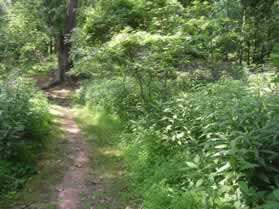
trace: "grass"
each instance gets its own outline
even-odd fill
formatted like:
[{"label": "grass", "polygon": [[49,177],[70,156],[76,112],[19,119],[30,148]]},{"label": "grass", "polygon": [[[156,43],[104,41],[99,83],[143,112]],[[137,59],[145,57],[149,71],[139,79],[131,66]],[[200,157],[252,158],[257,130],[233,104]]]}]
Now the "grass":
[{"label": "grass", "polygon": [[91,185],[88,193],[83,195],[82,200],[83,208],[89,208],[93,206],[94,209],[122,209],[132,205],[132,199],[127,176],[124,159],[124,153],[119,145],[120,139],[120,134],[123,129],[122,125],[118,119],[108,114],[103,111],[86,107],[77,107],[76,109],[77,121],[81,128],[90,148],[89,156],[90,158],[90,173],[88,181]]},{"label": "grass", "polygon": [[13,192],[8,194],[0,204],[0,209],[16,209],[25,208],[32,209],[30,208],[43,209],[55,209],[56,201],[56,194],[57,192],[55,186],[62,179],[65,168],[63,163],[65,158],[64,154],[65,140],[62,131],[58,128],[56,124],[53,124],[52,131],[50,135],[46,139],[47,142],[44,150],[40,156],[38,156],[38,165],[37,169],[38,173],[30,178],[27,182],[23,190],[17,193]]}]

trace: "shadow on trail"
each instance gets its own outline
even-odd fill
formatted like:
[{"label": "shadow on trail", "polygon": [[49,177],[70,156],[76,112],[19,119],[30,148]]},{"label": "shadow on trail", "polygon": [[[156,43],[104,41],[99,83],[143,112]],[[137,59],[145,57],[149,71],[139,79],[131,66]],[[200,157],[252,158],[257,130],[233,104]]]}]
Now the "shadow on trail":
[{"label": "shadow on trail", "polygon": [[78,88],[78,84],[73,82],[65,82],[60,85],[50,88],[46,89],[45,92],[48,99],[51,104],[57,105],[65,107],[70,107],[71,105],[71,96],[74,91]]}]

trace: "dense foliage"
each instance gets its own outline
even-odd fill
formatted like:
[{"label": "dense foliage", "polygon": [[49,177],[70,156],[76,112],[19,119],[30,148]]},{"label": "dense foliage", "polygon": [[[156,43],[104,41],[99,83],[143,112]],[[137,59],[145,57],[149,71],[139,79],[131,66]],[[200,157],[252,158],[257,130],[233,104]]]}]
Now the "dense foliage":
[{"label": "dense foliage", "polygon": [[273,89],[275,74],[248,82],[249,75],[263,71],[275,71],[278,52],[276,46],[278,34],[278,2],[269,1],[141,1],[117,0],[113,1],[100,0],[89,6],[82,7],[77,28],[73,37],[74,45],[72,52],[75,62],[74,72],[82,76],[90,77],[94,79],[83,85],[80,95],[83,102],[90,106],[100,106],[112,113],[116,113],[128,128],[122,137],[122,145],[125,150],[131,176],[131,182],[135,182],[135,191],[139,196],[139,201],[143,208],[150,209],[164,208],[173,209],[216,208],[220,209],[237,208],[278,208],[278,119],[278,90]]},{"label": "dense foliage", "polygon": [[254,3],[247,1],[175,1],[166,0],[154,1],[139,1],[121,0],[111,1],[99,0],[94,4],[81,9],[80,22],[73,39],[74,43],[73,55],[76,59],[76,71],[82,73],[95,73],[99,71],[112,74],[128,74],[142,78],[137,71],[145,75],[160,76],[175,71],[194,73],[194,72],[207,71],[202,76],[211,79],[217,79],[227,74],[238,74],[245,63],[255,70],[253,65],[266,64],[278,36],[278,1],[258,1]]},{"label": "dense foliage", "polygon": [[41,137],[48,132],[49,118],[46,101],[29,82],[21,79],[9,79],[10,73],[16,72],[23,76],[56,69],[55,75],[59,81],[65,80],[65,73],[72,68],[69,74],[80,79],[88,79],[82,83],[78,101],[91,107],[98,107],[112,114],[116,114],[126,127],[121,136],[121,145],[125,152],[130,176],[139,199],[135,200],[146,209],[279,209],[279,169],[278,130],[279,106],[278,87],[279,47],[278,43],[279,31],[279,0],[98,0],[0,0],[0,78],[1,82],[0,101],[0,183],[0,194],[18,188],[32,171],[35,156],[42,145]]},{"label": "dense foliage", "polygon": [[11,191],[15,191],[20,188],[30,175],[36,171],[35,164],[42,147],[43,147],[45,137],[49,131],[50,117],[48,112],[46,99],[35,89],[30,81],[19,78],[17,79],[10,79],[0,84],[0,182],[1,186],[0,191],[0,197],[7,192]]},{"label": "dense foliage", "polygon": [[222,81],[186,91],[176,90],[178,92],[164,102],[158,102],[151,109],[146,110],[141,100],[140,90],[136,91],[131,80],[124,87],[121,80],[94,81],[80,92],[81,101],[85,101],[90,106],[98,106],[117,114],[126,122],[127,130],[123,133],[121,146],[126,150],[132,180],[135,184],[137,193],[142,197],[144,208],[152,209],[161,208],[179,209],[208,208],[275,208],[279,207],[278,196],[278,139],[279,118],[278,105],[279,101],[278,92],[278,84],[268,87],[271,77],[267,76],[252,77],[249,84],[239,81]]}]

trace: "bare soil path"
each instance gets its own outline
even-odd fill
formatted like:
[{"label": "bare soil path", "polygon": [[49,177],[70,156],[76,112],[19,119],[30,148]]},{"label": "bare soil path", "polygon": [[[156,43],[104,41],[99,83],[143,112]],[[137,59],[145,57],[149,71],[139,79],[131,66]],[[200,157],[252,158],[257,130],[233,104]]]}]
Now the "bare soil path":
[{"label": "bare soil path", "polygon": [[70,95],[72,90],[66,87],[65,88],[61,87],[50,89],[47,93],[49,98],[54,104],[51,109],[51,113],[57,118],[58,123],[63,131],[66,142],[66,158],[65,162],[67,168],[66,168],[62,182],[57,186],[57,197],[58,209],[80,209],[81,201],[80,203],[81,195],[86,192],[86,180],[88,173],[89,167],[88,165],[89,161],[88,152],[85,141],[82,138],[81,131],[76,123],[73,118],[73,112],[70,107]]}]

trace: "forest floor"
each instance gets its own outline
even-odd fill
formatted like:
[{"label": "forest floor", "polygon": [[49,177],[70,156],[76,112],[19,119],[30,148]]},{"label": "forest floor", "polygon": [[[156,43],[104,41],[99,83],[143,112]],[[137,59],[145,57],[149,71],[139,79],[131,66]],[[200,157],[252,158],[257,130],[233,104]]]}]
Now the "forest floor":
[{"label": "forest floor", "polygon": [[96,117],[93,116],[82,107],[73,107],[71,98],[76,88],[71,85],[63,85],[50,89],[46,93],[50,102],[50,110],[55,120],[55,125],[52,133],[49,145],[43,154],[39,163],[39,173],[29,181],[23,191],[17,194],[1,209],[105,209],[127,209],[129,200],[124,196],[129,193],[127,180],[124,176],[125,170],[121,150],[112,142],[114,133],[121,129],[111,118],[98,117],[98,120],[106,120],[105,123],[96,122]]}]

